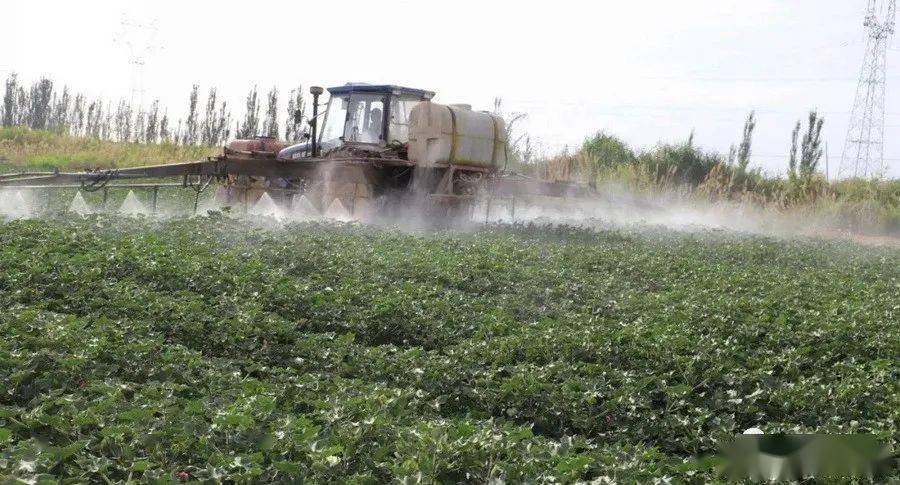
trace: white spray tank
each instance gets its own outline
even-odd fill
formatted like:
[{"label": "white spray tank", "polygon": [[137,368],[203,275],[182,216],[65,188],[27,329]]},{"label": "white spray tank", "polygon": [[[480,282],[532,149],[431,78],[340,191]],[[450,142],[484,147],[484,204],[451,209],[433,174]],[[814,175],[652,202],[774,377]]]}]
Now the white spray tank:
[{"label": "white spray tank", "polygon": [[425,166],[438,166],[457,165],[502,168],[507,164],[507,144],[505,123],[501,117],[487,112],[473,111],[469,105],[443,105],[427,101],[423,101],[414,106],[410,114],[408,155],[410,160]]}]

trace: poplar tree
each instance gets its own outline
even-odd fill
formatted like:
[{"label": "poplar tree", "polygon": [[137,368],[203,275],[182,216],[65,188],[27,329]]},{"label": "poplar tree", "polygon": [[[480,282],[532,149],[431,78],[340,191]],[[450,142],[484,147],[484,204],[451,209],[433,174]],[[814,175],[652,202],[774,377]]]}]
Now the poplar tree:
[{"label": "poplar tree", "polygon": [[12,126],[16,124],[17,120],[17,115],[16,111],[17,103],[16,97],[18,89],[17,75],[13,73],[6,79],[5,88],[6,88],[3,100],[3,109],[1,121],[2,121],[2,126]]},{"label": "poplar tree", "polygon": [[198,113],[198,93],[199,87],[196,83],[192,88],[189,99],[189,109],[188,116],[185,123],[184,144],[187,145],[193,145],[197,143],[199,138]]},{"label": "poplar tree", "polygon": [[[302,120],[305,114],[306,105],[303,93],[302,86],[298,86],[295,90],[291,90],[287,105],[287,116],[285,122],[285,141],[296,143],[300,141],[306,131],[303,125]],[[297,114],[298,110],[300,122],[297,121]]]},{"label": "poplar tree", "polygon": [[248,94],[246,101],[246,109],[243,121],[238,125],[237,134],[239,138],[250,138],[257,135],[259,130],[259,113],[260,107],[258,97],[258,91],[255,85]]},{"label": "poplar tree", "polygon": [[266,116],[263,128],[263,134],[270,137],[277,138],[279,134],[278,119],[278,92],[276,87],[273,87],[268,94],[267,99],[268,103],[267,104]]}]

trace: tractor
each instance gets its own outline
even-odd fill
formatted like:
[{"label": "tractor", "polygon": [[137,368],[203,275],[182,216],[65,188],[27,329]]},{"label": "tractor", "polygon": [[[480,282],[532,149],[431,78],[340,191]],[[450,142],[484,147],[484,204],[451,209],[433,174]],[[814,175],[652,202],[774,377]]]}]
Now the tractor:
[{"label": "tractor", "polygon": [[34,188],[67,185],[90,191],[126,186],[139,179],[181,178],[182,186],[195,188],[198,193],[217,181],[216,197],[223,204],[249,206],[266,194],[282,207],[290,208],[300,196],[323,214],[337,206],[358,220],[413,210],[446,216],[467,216],[479,199],[523,195],[558,197],[591,197],[591,188],[568,183],[545,181],[506,171],[509,158],[505,122],[500,116],[459,104],[443,105],[432,102],[434,92],[398,86],[352,83],[327,89],[330,98],[322,105],[319,100],[326,90],[312,86],[312,116],[308,119],[309,131],[300,144],[290,145],[268,137],[233,140],[225,146],[222,155],[204,160],[130,168],[97,170],[73,173],[51,172],[0,175],[0,187]]}]

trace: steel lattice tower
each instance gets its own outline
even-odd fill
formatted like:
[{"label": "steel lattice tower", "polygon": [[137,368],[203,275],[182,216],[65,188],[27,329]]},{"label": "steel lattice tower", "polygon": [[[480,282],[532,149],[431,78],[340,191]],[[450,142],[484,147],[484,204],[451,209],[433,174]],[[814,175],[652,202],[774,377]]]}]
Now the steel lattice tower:
[{"label": "steel lattice tower", "polygon": [[858,84],[848,132],[843,151],[838,177],[846,176],[866,178],[882,176],[885,172],[883,139],[884,135],[886,68],[886,57],[888,44],[894,32],[896,0],[869,0],[864,25],[868,30],[867,46]]}]

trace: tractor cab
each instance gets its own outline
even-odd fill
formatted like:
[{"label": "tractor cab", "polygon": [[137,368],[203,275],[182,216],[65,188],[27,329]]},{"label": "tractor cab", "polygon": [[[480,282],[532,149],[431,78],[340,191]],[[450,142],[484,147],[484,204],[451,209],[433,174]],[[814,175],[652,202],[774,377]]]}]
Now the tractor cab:
[{"label": "tractor cab", "polygon": [[[319,131],[316,142],[318,146],[317,152],[323,154],[346,145],[352,145],[360,149],[375,148],[408,143],[409,116],[414,106],[421,101],[428,101],[434,96],[434,92],[391,85],[373,85],[357,83],[350,83],[343,86],[327,88],[330,95],[326,108],[317,121]],[[310,142],[286,148],[279,154],[279,158],[288,159],[309,156]]]},{"label": "tractor cab", "polygon": [[409,114],[417,103],[431,99],[435,93],[422,90],[389,85],[349,84],[328,89],[330,96],[322,124],[320,143],[324,150],[345,144],[366,144],[384,146],[394,143],[408,143]]}]

